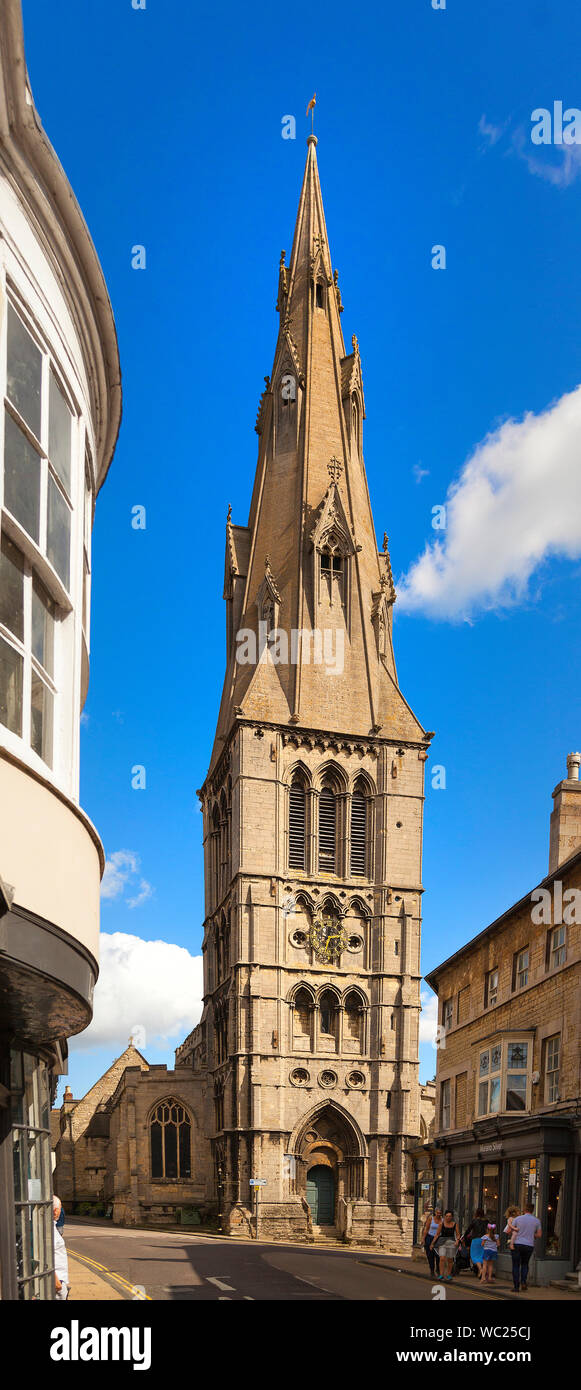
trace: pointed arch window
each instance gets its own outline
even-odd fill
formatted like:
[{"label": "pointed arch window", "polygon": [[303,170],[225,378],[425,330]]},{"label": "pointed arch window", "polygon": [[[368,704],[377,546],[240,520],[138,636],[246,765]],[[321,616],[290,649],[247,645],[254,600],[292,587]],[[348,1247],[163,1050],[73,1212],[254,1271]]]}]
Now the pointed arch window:
[{"label": "pointed arch window", "polygon": [[336,873],[337,815],[337,805],[335,792],[331,786],[325,784],[321,791],[319,801],[319,851],[318,858],[320,871]]},{"label": "pointed arch window", "polygon": [[325,310],[325,286],[321,280],[317,280],[315,288],[315,304],[317,309]]},{"label": "pointed arch window", "polygon": [[311,1043],[312,1018],[313,1002],[309,990],[302,988],[297,991],[294,1002],[293,1017],[293,1040],[295,1045],[304,1049],[310,1047]]},{"label": "pointed arch window", "polygon": [[150,1125],[151,1179],[189,1179],[191,1175],[191,1122],[185,1107],[174,1098],[170,1098],[159,1103],[151,1116]]},{"label": "pointed arch window", "polygon": [[303,779],[298,773],[294,775],[289,791],[289,867],[304,870],[306,866],[305,862],[306,844],[306,791]]},{"label": "pointed arch window", "polygon": [[344,596],[344,587],[345,565],[344,556],[339,552],[334,551],[330,546],[325,546],[320,553],[321,592],[326,593],[331,608],[335,603],[342,604]]},{"label": "pointed arch window", "polygon": [[328,1041],[332,1038],[336,1041],[337,1035],[338,1011],[338,1006],[336,996],[330,991],[325,991],[321,997],[319,1003],[319,1018],[320,1032],[322,1040]]},{"label": "pointed arch window", "polygon": [[354,992],[350,992],[345,1001],[345,1027],[344,1032],[346,1045],[351,1048],[355,1047],[360,1048],[362,1044],[363,1016],[363,1011],[360,997]]},{"label": "pointed arch window", "polygon": [[350,861],[351,875],[356,876],[365,876],[367,869],[367,840],[368,812],[367,799],[364,788],[358,783],[353,793],[351,805],[351,830]]}]

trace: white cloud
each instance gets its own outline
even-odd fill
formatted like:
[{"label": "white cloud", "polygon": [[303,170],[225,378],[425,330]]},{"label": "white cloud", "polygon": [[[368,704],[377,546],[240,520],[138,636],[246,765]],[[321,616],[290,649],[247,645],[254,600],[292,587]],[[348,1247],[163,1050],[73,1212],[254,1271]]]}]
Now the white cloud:
[{"label": "white cloud", "polygon": [[147,881],[139,876],[140,862],[139,856],[135,852],[126,850],[120,850],[113,853],[107,858],[101,886],[101,898],[107,900],[115,899],[123,896],[126,888],[133,889],[133,896],[123,899],[129,908],[136,908],[152,896],[153,888]]},{"label": "white cloud", "polygon": [[530,173],[558,187],[567,187],[573,183],[581,173],[581,145],[554,144],[543,146],[534,146],[530,140],[530,132],[525,133],[521,126],[512,135],[512,146],[516,153],[526,164]]},{"label": "white cloud", "polygon": [[458,479],[449,487],[446,502],[447,528],[440,538],[430,542],[398,585],[398,601],[402,609],[445,619],[470,619],[476,612],[508,608],[527,596],[530,577],[549,556],[563,556],[573,560],[581,557],[581,385],[539,415],[528,413],[521,421],[509,420],[487,436],[465,463]]},{"label": "white cloud", "polygon": [[430,991],[422,991],[420,996],[421,1006],[419,1033],[419,1043],[425,1042],[430,1043],[434,1048],[436,1045],[436,1037],[438,1002],[437,996]]},{"label": "white cloud", "polygon": [[201,956],[192,956],[186,948],[162,940],[146,941],[136,936],[118,932],[100,935],[100,974],[95,990],[93,1019],[87,1030],[70,1042],[77,1050],[109,1046],[118,1054],[127,1047],[130,1035],[135,1029],[138,1047],[147,1056],[147,1047],[162,1046],[172,1039],[179,1041],[191,1031],[201,1014],[203,981]]},{"label": "white cloud", "polygon": [[485,114],[480,117],[478,127],[479,131],[484,137],[489,147],[495,145],[502,136],[507,128],[508,122],[497,125],[487,121]]}]

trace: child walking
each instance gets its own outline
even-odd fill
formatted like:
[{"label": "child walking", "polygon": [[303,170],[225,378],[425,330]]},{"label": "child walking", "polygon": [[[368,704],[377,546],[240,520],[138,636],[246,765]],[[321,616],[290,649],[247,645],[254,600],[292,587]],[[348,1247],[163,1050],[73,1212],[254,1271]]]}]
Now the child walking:
[{"label": "child walking", "polygon": [[483,1261],[482,1272],[480,1276],[480,1281],[492,1283],[493,1275],[498,1254],[498,1249],[499,1237],[496,1231],[496,1227],[495,1223],[488,1223],[486,1231],[482,1238],[482,1245]]}]

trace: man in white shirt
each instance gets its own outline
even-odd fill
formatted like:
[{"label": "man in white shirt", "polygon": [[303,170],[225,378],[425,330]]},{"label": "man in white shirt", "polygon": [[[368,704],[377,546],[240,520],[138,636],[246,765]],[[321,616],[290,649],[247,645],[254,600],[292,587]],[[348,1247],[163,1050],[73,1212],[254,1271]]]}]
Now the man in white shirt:
[{"label": "man in white shirt", "polygon": [[69,1286],[68,1259],[64,1239],[56,1224],[61,1213],[62,1204],[59,1198],[55,1195],[53,1199],[53,1219],[54,1253],[56,1296],[56,1300],[64,1300],[68,1299]]},{"label": "man in white shirt", "polygon": [[533,1204],[529,1203],[525,1206],[525,1212],[512,1220],[512,1232],[514,1236],[514,1245],[512,1251],[513,1281],[516,1292],[527,1289],[528,1269],[530,1258],[533,1252],[535,1239],[539,1238],[542,1233],[541,1225],[534,1213]]}]

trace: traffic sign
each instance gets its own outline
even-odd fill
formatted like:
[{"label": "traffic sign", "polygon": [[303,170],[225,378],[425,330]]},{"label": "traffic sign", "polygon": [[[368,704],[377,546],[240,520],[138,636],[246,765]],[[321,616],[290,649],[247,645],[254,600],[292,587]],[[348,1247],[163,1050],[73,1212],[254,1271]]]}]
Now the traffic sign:
[{"label": "traffic sign", "polygon": [[251,1186],[260,1186],[267,1185],[267,1179],[259,1179],[251,1178],[249,1181]]}]

